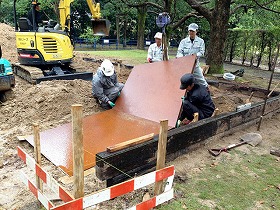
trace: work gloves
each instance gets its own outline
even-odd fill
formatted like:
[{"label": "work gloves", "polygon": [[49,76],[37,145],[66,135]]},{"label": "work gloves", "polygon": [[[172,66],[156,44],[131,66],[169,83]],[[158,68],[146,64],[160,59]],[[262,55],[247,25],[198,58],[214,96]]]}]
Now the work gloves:
[{"label": "work gloves", "polygon": [[181,123],[181,120],[178,120],[176,124],[176,128],[180,127]]},{"label": "work gloves", "polygon": [[113,108],[115,105],[113,102],[109,101],[108,100],[108,104]]}]

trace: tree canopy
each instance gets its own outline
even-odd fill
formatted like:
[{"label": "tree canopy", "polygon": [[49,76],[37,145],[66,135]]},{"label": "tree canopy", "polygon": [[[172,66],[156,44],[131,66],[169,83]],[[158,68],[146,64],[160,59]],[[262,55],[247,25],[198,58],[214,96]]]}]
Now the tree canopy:
[{"label": "tree canopy", "polygon": [[[228,34],[228,29],[238,28],[239,29],[250,29],[255,30],[259,29],[272,30],[279,27],[278,23],[280,12],[280,1],[268,0],[249,0],[247,1],[239,0],[145,0],[133,1],[135,0],[105,0],[100,2],[102,9],[101,11],[104,18],[109,19],[111,24],[110,38],[116,38],[120,42],[132,39],[137,40],[139,49],[144,49],[144,39],[152,39],[156,32],[161,30],[156,25],[156,18],[160,12],[168,12],[171,18],[171,22],[167,29],[167,37],[173,41],[178,43],[183,38],[187,36],[186,28],[191,22],[195,22],[200,26],[199,31],[199,35],[206,41],[207,51],[208,52],[207,61],[210,65],[213,72],[223,72],[222,62],[225,44]],[[90,12],[85,0],[75,0],[72,4],[72,18],[75,30],[75,36],[78,37],[89,33],[90,21]],[[13,24],[13,2],[8,0],[0,0],[0,22],[4,22],[9,24]],[[40,1],[42,10],[46,13],[46,17],[51,19],[58,20],[59,16],[58,9],[59,0]],[[31,0],[17,0],[17,16],[22,17],[26,16],[31,7]]]}]

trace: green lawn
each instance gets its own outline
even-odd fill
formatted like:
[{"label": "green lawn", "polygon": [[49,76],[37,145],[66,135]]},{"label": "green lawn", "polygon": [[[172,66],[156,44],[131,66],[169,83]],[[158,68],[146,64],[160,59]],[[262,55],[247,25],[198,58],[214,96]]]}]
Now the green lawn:
[{"label": "green lawn", "polygon": [[100,57],[115,58],[121,59],[127,62],[127,63],[135,65],[136,64],[141,64],[146,62],[147,52],[146,50],[111,50],[109,51],[80,51],[78,52],[86,53],[97,56],[97,57],[102,56]]},{"label": "green lawn", "polygon": [[[146,63],[147,54],[147,50],[111,50],[105,51],[79,51],[77,52],[83,53],[87,53],[93,55],[97,57],[107,58],[111,59],[115,58],[123,60],[126,63],[134,65]],[[169,55],[170,59],[175,57],[175,55]],[[174,51],[173,54],[175,54]]]},{"label": "green lawn", "polygon": [[176,199],[174,199],[169,204],[161,206],[159,209],[165,210],[176,209],[191,209],[195,210],[200,209],[232,209],[236,210],[255,209],[280,209],[280,183],[279,162],[271,155],[245,154],[241,152],[235,151],[234,155],[240,160],[236,161],[226,158],[217,165],[212,167],[209,165],[201,172],[186,181],[186,183],[179,183],[175,184],[175,193]]}]

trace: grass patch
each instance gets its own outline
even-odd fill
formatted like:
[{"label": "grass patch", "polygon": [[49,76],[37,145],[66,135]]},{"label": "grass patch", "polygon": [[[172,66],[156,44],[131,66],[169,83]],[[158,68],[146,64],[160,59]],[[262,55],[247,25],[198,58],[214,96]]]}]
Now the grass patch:
[{"label": "grass patch", "polygon": [[112,50],[108,51],[78,51],[82,53],[87,53],[92,55],[105,57],[110,58],[116,58],[124,60],[134,65],[139,64],[145,63],[146,62],[147,52],[146,50]]},{"label": "grass patch", "polygon": [[238,161],[224,159],[217,165],[213,167],[207,166],[202,173],[193,175],[191,179],[186,183],[175,184],[175,197],[177,193],[177,198],[168,204],[159,208],[162,209],[242,209],[280,209],[280,189],[276,188],[280,186],[279,165],[279,161],[278,163],[272,155],[262,155],[262,156],[255,154],[245,155],[241,152],[235,151],[237,152],[232,152],[233,157],[238,157]]},{"label": "grass patch", "polygon": [[[120,59],[130,64],[135,65],[146,63],[147,63],[147,50],[110,50],[106,51],[77,51],[83,53],[87,53],[93,55],[97,57],[105,57],[109,59],[111,59],[115,58]],[[171,51],[173,52],[172,56],[170,53],[169,58],[170,59],[175,58],[175,52]]]}]

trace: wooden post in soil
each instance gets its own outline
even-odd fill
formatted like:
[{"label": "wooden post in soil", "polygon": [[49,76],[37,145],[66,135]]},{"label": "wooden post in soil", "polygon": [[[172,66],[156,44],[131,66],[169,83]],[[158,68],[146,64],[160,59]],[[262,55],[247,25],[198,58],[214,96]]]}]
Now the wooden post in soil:
[{"label": "wooden post in soil", "polygon": [[84,108],[79,104],[74,104],[76,105],[72,105],[72,131],[73,159],[73,166],[74,186],[74,196],[76,199],[84,196],[84,157],[83,138],[82,117],[83,112],[82,108]]},{"label": "wooden post in soil", "polygon": [[[41,155],[40,140],[39,125],[37,124],[33,124],[34,143],[34,147],[35,159],[36,163],[40,166],[41,166]],[[43,183],[41,179],[36,174],[36,184],[38,188],[42,193],[43,191]]]},{"label": "wooden post in soil", "polygon": [[[160,130],[158,144],[157,158],[156,171],[165,167],[166,151],[167,140],[168,124],[168,120],[161,120],[160,123]],[[163,179],[162,181],[156,182],[154,191],[155,195],[158,195],[162,193],[163,191]]]}]

